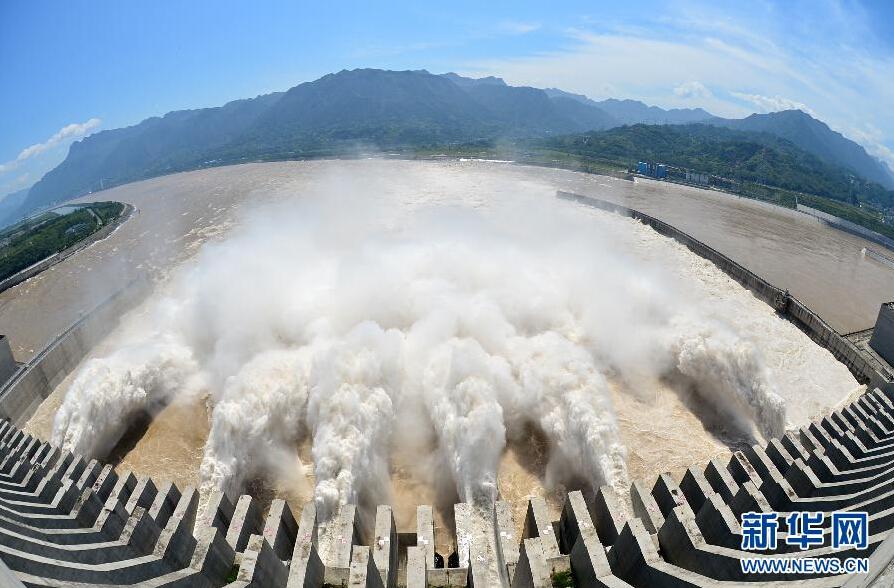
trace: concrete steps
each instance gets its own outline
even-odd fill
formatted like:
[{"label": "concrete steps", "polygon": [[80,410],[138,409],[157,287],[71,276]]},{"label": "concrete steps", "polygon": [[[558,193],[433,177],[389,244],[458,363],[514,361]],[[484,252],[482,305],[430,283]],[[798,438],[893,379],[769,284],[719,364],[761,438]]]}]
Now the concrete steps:
[{"label": "concrete steps", "polygon": [[[378,587],[550,587],[562,577],[573,577],[576,586],[631,587],[707,587],[760,586],[817,588],[886,585],[874,576],[745,575],[739,563],[743,557],[871,557],[871,572],[891,567],[894,549],[894,403],[886,394],[874,389],[826,417],[762,446],[745,447],[726,460],[714,459],[703,467],[690,467],[678,484],[668,473],[659,475],[650,486],[637,481],[629,488],[629,501],[608,487],[568,494],[558,522],[551,519],[543,499],[530,499],[519,537],[510,504],[499,501],[492,505],[457,504],[454,508],[455,550],[449,554],[436,554],[432,507],[418,506],[415,532],[398,534],[390,506],[378,506],[374,521],[361,521],[355,506],[345,505],[329,521],[319,521],[314,503],[306,504],[297,518],[285,501],[275,499],[265,514],[251,496],[212,495],[201,513],[197,491],[128,474],[65,452],[0,421],[0,581],[14,577],[25,586],[159,586],[320,588],[324,586]],[[830,549],[828,516],[823,527],[825,546],[803,551],[782,541],[771,552],[742,552],[742,512],[867,511],[871,533],[867,551]],[[781,538],[786,536],[785,520],[780,518]]]}]

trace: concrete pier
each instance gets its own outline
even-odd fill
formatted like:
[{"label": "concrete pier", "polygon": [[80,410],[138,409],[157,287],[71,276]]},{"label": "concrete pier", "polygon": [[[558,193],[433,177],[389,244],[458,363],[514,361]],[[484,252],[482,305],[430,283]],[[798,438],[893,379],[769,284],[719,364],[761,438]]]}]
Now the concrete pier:
[{"label": "concrete pier", "polygon": [[[297,521],[286,502],[275,499],[265,513],[253,497],[212,493],[201,513],[196,490],[137,476],[65,452],[19,431],[12,423],[0,420],[0,576],[11,586],[78,586],[99,585],[320,588],[325,586],[391,588],[468,587],[549,587],[571,581],[574,585],[618,588],[687,587],[729,588],[757,583],[739,567],[742,557],[869,557],[873,567],[868,575],[772,574],[765,579],[775,588],[886,587],[894,549],[894,431],[894,404],[883,392],[872,390],[831,416],[764,446],[745,447],[725,462],[715,458],[703,468],[689,467],[679,485],[669,474],[660,474],[650,486],[638,480],[629,487],[632,512],[626,515],[610,487],[599,487],[589,504],[581,492],[568,493],[558,522],[551,519],[542,498],[529,499],[521,536],[517,536],[510,506],[501,500],[491,505],[455,504],[456,552],[443,568],[435,555],[432,507],[419,506],[414,531],[399,533],[390,506],[378,506],[370,545],[361,544],[355,505],[344,505],[326,521],[319,521],[314,503],[305,504]],[[805,550],[781,542],[765,554],[741,551],[741,513],[783,511],[787,509],[829,512],[844,510],[869,512],[870,536],[867,550],[829,548],[829,523],[823,527],[825,545]]]}]

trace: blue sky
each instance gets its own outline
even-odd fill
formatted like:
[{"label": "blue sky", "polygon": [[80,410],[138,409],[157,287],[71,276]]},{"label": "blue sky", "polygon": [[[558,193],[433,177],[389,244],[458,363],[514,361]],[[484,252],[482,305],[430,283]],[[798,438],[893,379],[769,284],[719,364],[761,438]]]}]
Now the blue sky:
[{"label": "blue sky", "polygon": [[429,3],[333,2],[109,0],[41,2],[7,0],[0,5],[0,195],[28,186],[63,159],[71,142],[96,130],[125,126],[171,110],[219,105],[231,100],[284,89],[342,68],[371,67],[500,76],[515,85],[553,86],[598,98],[633,98],[664,107],[703,107],[718,115],[737,116],[795,107],[815,115],[894,167],[894,5],[887,1],[733,2],[469,2]]}]

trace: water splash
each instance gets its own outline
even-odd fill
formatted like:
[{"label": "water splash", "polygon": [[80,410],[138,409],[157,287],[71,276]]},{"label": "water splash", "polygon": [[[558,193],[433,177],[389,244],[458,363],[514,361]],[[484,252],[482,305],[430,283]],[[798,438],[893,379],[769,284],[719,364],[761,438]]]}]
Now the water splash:
[{"label": "water splash", "polygon": [[[147,328],[133,329],[120,351],[84,366],[56,418],[54,437],[71,449],[100,456],[116,442],[135,412],[168,400],[201,382],[212,406],[211,429],[201,469],[203,490],[239,491],[250,477],[278,474],[272,455],[295,454],[298,441],[311,439],[316,499],[321,516],[368,496],[388,499],[389,453],[395,444],[416,443],[421,427],[433,437],[434,455],[421,443],[419,459],[435,459],[449,470],[461,499],[485,503],[497,497],[497,468],[507,440],[534,424],[550,442],[548,485],[579,477],[594,485],[609,484],[622,493],[627,482],[626,460],[607,380],[620,380],[629,394],[648,387],[651,381],[676,375],[698,390],[702,402],[726,410],[765,435],[778,435],[786,425],[783,372],[757,350],[776,345],[772,358],[813,344],[763,305],[750,306],[749,295],[685,249],[632,221],[554,201],[552,187],[528,182],[491,182],[484,193],[476,178],[420,172],[399,178],[364,177],[323,181],[250,218],[224,242],[207,246],[147,306],[169,305]],[[794,373],[811,373],[819,360],[808,359]]]}]

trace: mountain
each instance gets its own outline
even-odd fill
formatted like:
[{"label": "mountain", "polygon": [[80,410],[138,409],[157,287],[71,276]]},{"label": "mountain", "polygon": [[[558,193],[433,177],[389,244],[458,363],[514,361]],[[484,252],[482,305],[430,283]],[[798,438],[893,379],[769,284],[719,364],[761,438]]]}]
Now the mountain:
[{"label": "mountain", "polygon": [[738,130],[768,133],[785,139],[826,162],[848,168],[859,176],[889,188],[894,188],[894,178],[887,166],[868,154],[863,147],[832,130],[824,123],[799,110],[788,110],[766,114],[753,114],[743,119],[712,119],[711,124],[722,126]]},{"label": "mountain", "polygon": [[472,78],[461,76],[453,72],[449,72],[440,75],[461,87],[465,88],[480,85],[495,85],[506,86],[505,82],[502,78],[491,76],[480,78]]},{"label": "mountain", "polygon": [[469,79],[454,74],[434,75],[426,71],[391,71],[360,69],[330,74],[283,92],[232,102],[221,107],[171,112],[164,116],[151,118],[131,127],[100,132],[73,144],[65,161],[42,178],[30,191],[25,209],[46,206],[99,188],[216,163],[229,163],[253,159],[302,157],[360,145],[389,148],[560,134],[606,128],[616,123],[600,109],[563,98],[552,98],[540,89],[508,86],[498,78]]},{"label": "mountain", "polygon": [[565,96],[553,96],[549,91],[528,87],[508,86],[503,79],[491,76],[482,78],[467,78],[451,72],[440,75],[463,89],[480,104],[486,107],[493,117],[498,120],[504,129],[512,129],[508,134],[517,135],[552,134],[585,130],[605,129],[617,125],[617,121],[597,107]]},{"label": "mountain", "polygon": [[540,144],[555,150],[587,157],[630,164],[638,160],[663,162],[673,166],[729,178],[809,193],[847,202],[856,198],[885,206],[894,205],[894,191],[889,191],[875,183],[859,180],[852,181],[852,174],[842,166],[832,165],[788,140],[766,133],[748,132],[705,124],[684,125],[638,125],[619,127],[604,131],[539,140]]},{"label": "mountain", "polygon": [[753,114],[743,119],[726,119],[715,116],[700,108],[667,110],[652,106],[648,106],[639,101],[610,99],[596,102],[582,95],[569,93],[553,88],[545,90],[551,96],[562,96],[597,107],[616,120],[618,125],[647,124],[677,124],[704,123],[744,131],[764,133],[788,140],[802,149],[828,163],[848,168],[861,177],[879,184],[889,189],[894,188],[894,173],[883,163],[868,154],[863,147],[832,130],[824,123],[799,110],[793,110],[763,114]]},{"label": "mountain", "polygon": [[466,92],[477,102],[485,107],[507,132],[506,134],[516,136],[526,136],[548,134],[559,134],[580,131],[608,128],[615,125],[615,121],[599,109],[563,97],[552,98],[542,90],[529,87],[517,87],[489,84],[467,86]]},{"label": "mountain", "polygon": [[282,97],[281,92],[229,103],[221,107],[170,112],[163,117],[152,117],[135,126],[99,132],[72,144],[66,159],[33,186],[23,209],[32,209],[48,206],[101,188],[199,166],[205,161],[201,155],[223,146],[240,136],[256,123],[259,117]]},{"label": "mountain", "polygon": [[[738,139],[778,150],[778,140],[786,141],[833,167],[843,166],[858,176],[886,186],[894,183],[883,167],[860,147],[804,113],[793,111],[753,116],[740,120],[720,119],[701,109],[662,109],[631,100],[610,99],[596,102],[584,96],[557,90],[510,86],[497,76],[474,79],[452,73],[434,75],[426,71],[393,71],[360,69],[330,74],[282,92],[231,102],[220,107],[178,111],[147,119],[130,127],[99,132],[72,144],[66,159],[34,185],[10,215],[14,217],[98,189],[178,171],[245,161],[327,156],[372,149],[417,148],[560,136],[643,123],[672,125],[702,122],[747,134]],[[868,187],[862,193],[875,194]]]},{"label": "mountain", "polygon": [[554,88],[549,88],[544,91],[552,97],[562,97],[574,100],[600,109],[615,120],[615,126],[638,124],[685,124],[697,122],[706,122],[717,117],[700,108],[690,109],[671,109],[667,110],[654,106],[650,106],[635,100],[625,100],[609,99],[601,101],[595,101],[581,94],[575,94]]},{"label": "mountain", "polygon": [[409,144],[425,141],[432,143],[473,139],[498,132],[498,124],[494,122],[492,113],[486,112],[468,93],[448,79],[422,71],[390,71],[363,69],[327,75],[315,81],[301,84],[284,93],[235,144],[238,149],[247,143],[251,146],[276,149],[292,147],[300,143],[314,145],[360,140],[385,146]]},{"label": "mountain", "polygon": [[595,103],[598,107],[612,116],[622,124],[684,124],[709,121],[716,118],[708,112],[700,108],[690,109],[672,109],[666,110],[653,106],[648,106],[639,101],[626,99],[627,100],[608,99]]},{"label": "mountain", "polygon": [[26,188],[6,195],[0,198],[0,228],[19,220],[19,216],[17,216],[17,212],[21,209],[27,198],[30,188]]}]

